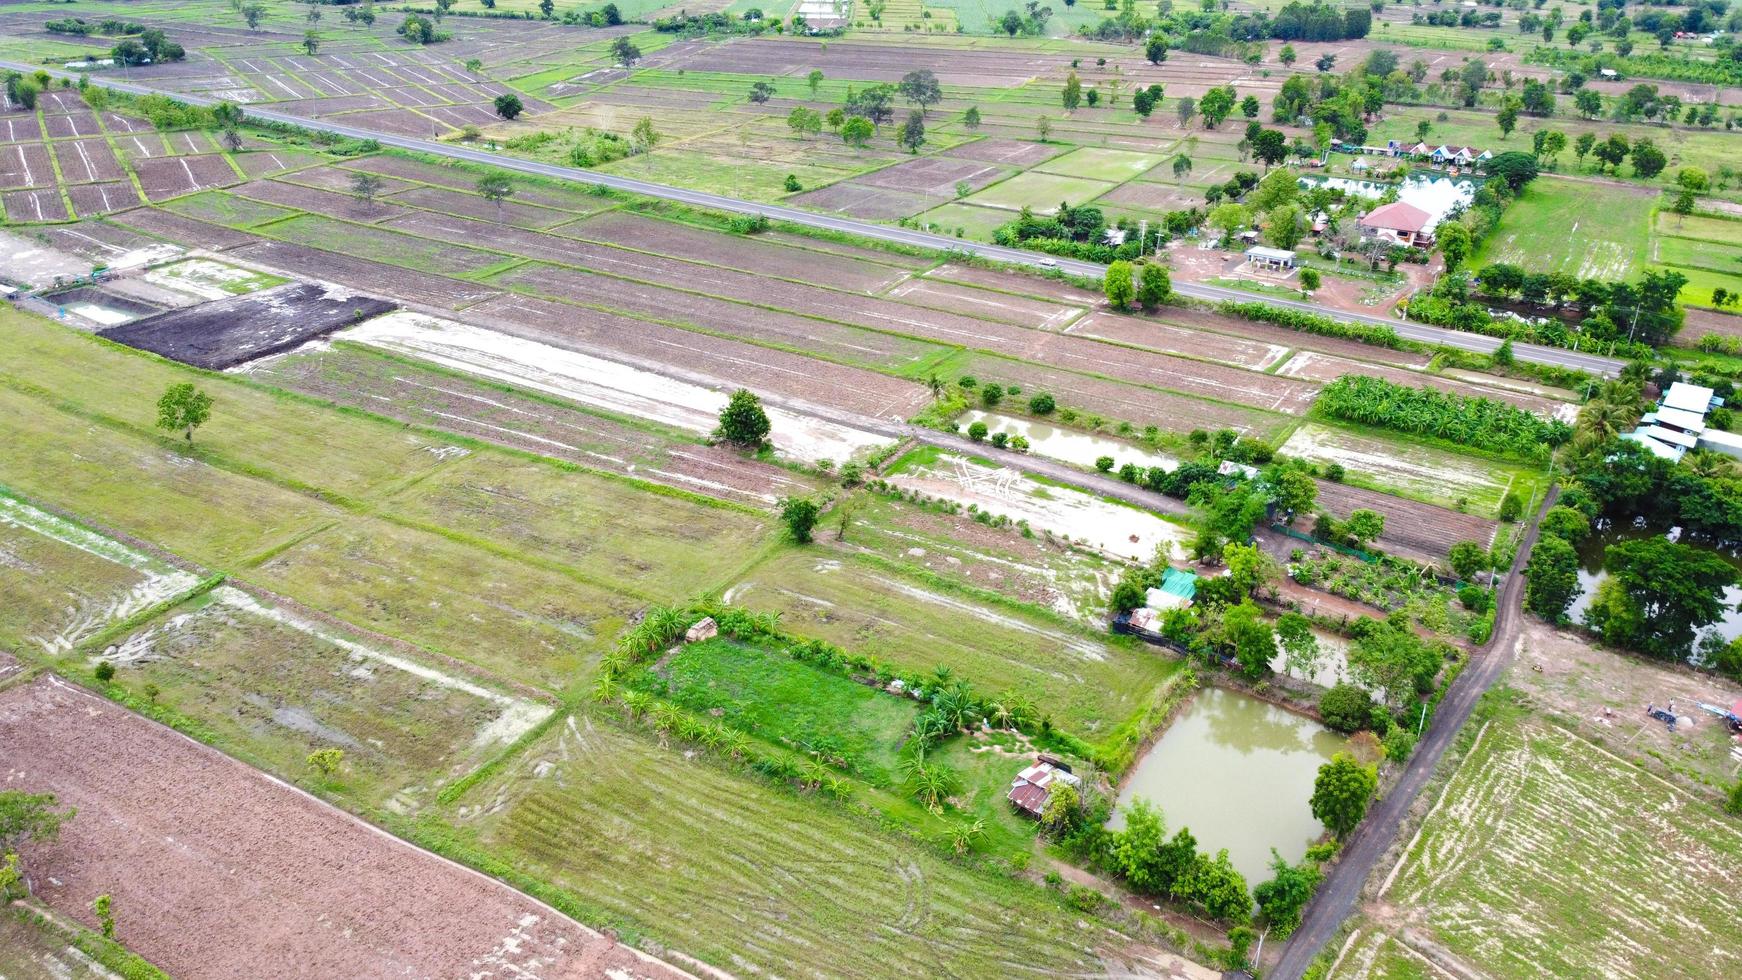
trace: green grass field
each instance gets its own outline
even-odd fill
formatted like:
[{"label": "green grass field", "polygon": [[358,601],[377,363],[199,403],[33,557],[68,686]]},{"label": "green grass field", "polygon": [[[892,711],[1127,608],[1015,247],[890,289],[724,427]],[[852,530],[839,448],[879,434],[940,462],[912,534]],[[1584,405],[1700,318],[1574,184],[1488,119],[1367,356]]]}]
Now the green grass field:
[{"label": "green grass field", "polygon": [[1657,198],[1651,194],[1631,194],[1613,186],[1556,179],[1547,175],[1532,182],[1503,215],[1500,225],[1488,236],[1480,252],[1470,263],[1474,269],[1491,262],[1509,262],[1533,272],[1564,272],[1578,277],[1614,281],[1633,277],[1646,262],[1651,213]]},{"label": "green grass field", "polygon": [[1731,898],[1742,883],[1742,831],[1709,800],[1696,799],[1585,740],[1508,705],[1499,705],[1479,731],[1476,742],[1410,850],[1386,902],[1420,912],[1422,929],[1482,974],[1499,978],[1555,976],[1722,976],[1742,967]]},{"label": "green grass field", "polygon": [[1162,161],[1160,155],[1096,147],[1084,147],[1040,163],[1035,169],[1043,172],[1074,177],[1119,182],[1143,175]]},{"label": "green grass field", "polygon": [[1653,259],[1689,278],[1678,297],[1685,305],[1713,306],[1714,290],[1721,288],[1730,293],[1742,293],[1742,221],[1703,215],[1682,216],[1666,209],[1659,212],[1651,244]]},{"label": "green grass field", "polygon": [[493,454],[480,454],[457,462],[395,496],[388,508],[394,516],[418,524],[438,527],[488,543],[503,551],[578,569],[590,580],[674,602],[722,585],[754,556],[768,525],[763,516],[729,505],[710,506],[695,498],[642,489],[622,478],[559,469],[537,460],[505,460]]},{"label": "green grass field", "polygon": [[965,199],[967,203],[1013,211],[1029,206],[1037,213],[1053,213],[1062,201],[1074,205],[1085,204],[1116,186],[1106,181],[1056,175],[1030,171],[993,185]]},{"label": "green grass field", "polygon": [[722,638],[690,645],[635,674],[630,683],[699,714],[710,715],[735,728],[789,750],[842,758],[848,771],[877,785],[889,785],[895,776],[896,753],[920,709],[916,702],[880,691],[839,674],[792,660],[782,653],[766,651]]},{"label": "green grass field", "polygon": [[291,210],[241,197],[217,189],[177,198],[164,204],[164,209],[189,217],[222,225],[244,228],[288,217],[295,213]]},{"label": "green grass field", "polygon": [[703,758],[688,759],[604,717],[579,716],[555,728],[508,766],[460,798],[453,819],[467,839],[555,886],[608,921],[742,974],[926,976],[1059,975],[1101,972],[1097,948],[1121,941],[1100,929],[1079,929],[1080,916],[1033,886],[976,872],[945,859],[929,846],[877,829],[836,804],[775,788],[756,778],[725,771]]},{"label": "green grass field", "polygon": [[1030,695],[1063,728],[1094,742],[1107,737],[1146,706],[1158,685],[1179,668],[1176,662],[1144,646],[1106,639],[1066,621],[937,589],[903,573],[806,551],[787,551],[754,568],[727,592],[734,604],[781,613],[783,627],[796,634],[818,637],[899,668],[928,673],[943,665],[986,697],[1011,689]]}]

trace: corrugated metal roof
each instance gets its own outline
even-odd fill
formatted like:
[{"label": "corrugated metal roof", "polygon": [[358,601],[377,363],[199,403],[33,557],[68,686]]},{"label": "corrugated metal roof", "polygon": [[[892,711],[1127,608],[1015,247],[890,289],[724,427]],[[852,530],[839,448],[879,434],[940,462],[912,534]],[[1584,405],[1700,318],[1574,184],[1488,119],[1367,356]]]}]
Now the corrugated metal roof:
[{"label": "corrugated metal roof", "polygon": [[1710,409],[1714,393],[1712,388],[1679,382],[1672,384],[1660,403],[1663,407],[1704,414]]}]

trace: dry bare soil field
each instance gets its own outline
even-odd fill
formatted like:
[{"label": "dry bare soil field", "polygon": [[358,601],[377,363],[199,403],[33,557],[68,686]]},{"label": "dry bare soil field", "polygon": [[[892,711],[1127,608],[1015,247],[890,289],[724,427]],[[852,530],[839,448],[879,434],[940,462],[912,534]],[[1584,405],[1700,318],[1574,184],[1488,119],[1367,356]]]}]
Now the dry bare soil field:
[{"label": "dry bare soil field", "polygon": [[626,977],[675,978],[688,975],[597,933],[491,879],[430,855],[251,768],[50,675],[0,692],[0,739],[8,748],[0,777],[10,785],[27,778],[31,787],[79,809],[58,843],[29,850],[29,861],[54,871],[36,887],[37,896],[95,926],[88,904],[99,894],[112,894],[118,913],[118,939],[151,952],[154,962],[177,977],[222,978],[296,972],[327,976],[591,976],[618,970]]}]

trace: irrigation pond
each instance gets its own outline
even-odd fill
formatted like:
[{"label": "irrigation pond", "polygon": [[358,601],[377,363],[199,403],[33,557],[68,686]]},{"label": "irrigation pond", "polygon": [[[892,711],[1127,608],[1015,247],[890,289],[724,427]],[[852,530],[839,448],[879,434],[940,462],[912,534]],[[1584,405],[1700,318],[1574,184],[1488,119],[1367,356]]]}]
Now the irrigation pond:
[{"label": "irrigation pond", "polygon": [[1112,457],[1116,468],[1130,462],[1145,469],[1159,467],[1170,472],[1179,465],[1176,459],[1127,442],[1035,420],[971,409],[958,420],[963,431],[976,422],[985,422],[990,433],[1006,433],[1013,437],[1020,436],[1028,440],[1030,454],[1091,468],[1099,457]]},{"label": "irrigation pond", "polygon": [[[1579,592],[1568,609],[1568,615],[1573,622],[1582,623],[1598,587],[1607,576],[1604,567],[1608,549],[1615,544],[1655,536],[1666,536],[1673,540],[1681,540],[1680,528],[1653,527],[1645,525],[1617,526],[1597,526],[1577,548],[1580,561],[1579,574]],[[1742,636],[1742,612],[1737,609],[1742,600],[1742,587],[1732,586],[1724,590],[1723,599],[1727,610],[1722,618],[1704,632],[1716,632],[1726,643]],[[1711,550],[1742,572],[1742,553],[1723,549],[1714,549],[1695,540],[1682,542]]]},{"label": "irrigation pond", "polygon": [[1310,812],[1309,801],[1318,768],[1346,745],[1346,739],[1311,719],[1250,696],[1209,687],[1198,693],[1123,781],[1111,828],[1123,827],[1123,810],[1141,796],[1162,809],[1170,835],[1180,827],[1189,827],[1201,850],[1213,853],[1224,848],[1250,887],[1269,879],[1272,847],[1290,862],[1299,861],[1323,829]]}]

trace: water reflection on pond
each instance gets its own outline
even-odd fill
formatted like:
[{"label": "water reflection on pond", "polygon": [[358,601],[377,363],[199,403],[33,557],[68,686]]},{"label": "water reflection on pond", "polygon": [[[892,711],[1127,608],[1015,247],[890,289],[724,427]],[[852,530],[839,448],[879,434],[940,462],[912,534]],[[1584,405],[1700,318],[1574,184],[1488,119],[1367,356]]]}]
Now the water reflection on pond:
[{"label": "water reflection on pond", "polygon": [[1115,461],[1115,469],[1128,462],[1144,468],[1161,467],[1169,472],[1178,466],[1178,460],[1129,443],[1039,421],[972,409],[957,420],[963,433],[976,421],[986,423],[990,435],[1001,432],[1026,438],[1032,454],[1087,467],[1093,466],[1097,458],[1110,455]]},{"label": "water reflection on pond", "polygon": [[1232,862],[1252,887],[1270,878],[1270,851],[1274,846],[1287,861],[1298,861],[1323,830],[1307,806],[1318,767],[1346,745],[1346,739],[1312,720],[1243,694],[1212,688],[1201,691],[1130,773],[1120,792],[1119,806],[1109,826],[1123,827],[1123,811],[1136,797],[1146,798],[1162,810],[1170,834],[1182,826],[1190,828],[1201,849],[1211,853],[1227,847]]},{"label": "water reflection on pond", "polygon": [[[1655,527],[1640,524],[1620,526],[1610,523],[1597,528],[1576,548],[1581,562],[1578,574],[1580,590],[1568,610],[1568,615],[1574,623],[1581,623],[1598,587],[1607,577],[1604,566],[1607,549],[1613,545],[1627,541],[1659,536],[1667,537],[1671,540],[1681,540],[1680,529]],[[1742,586],[1724,589],[1725,615],[1708,630],[1717,633],[1726,643],[1742,636],[1742,613],[1737,612],[1738,603],[1742,603]],[[1710,547],[1697,541],[1686,540],[1681,542],[1713,551],[1742,571],[1742,555],[1736,551]]]}]

